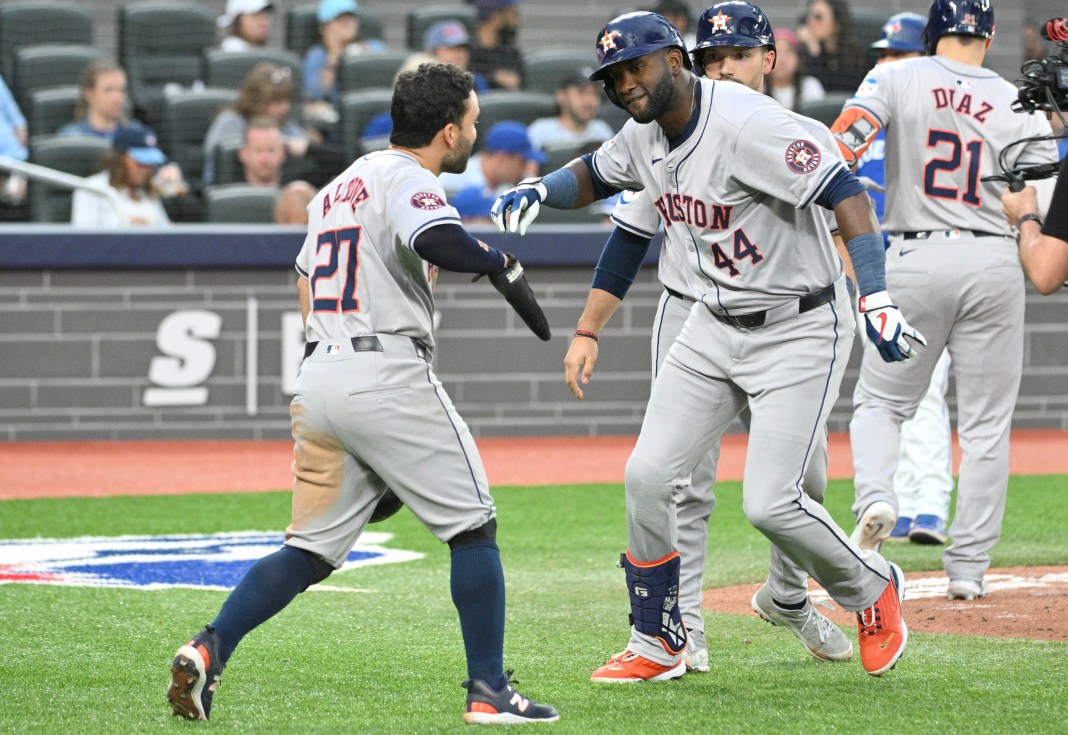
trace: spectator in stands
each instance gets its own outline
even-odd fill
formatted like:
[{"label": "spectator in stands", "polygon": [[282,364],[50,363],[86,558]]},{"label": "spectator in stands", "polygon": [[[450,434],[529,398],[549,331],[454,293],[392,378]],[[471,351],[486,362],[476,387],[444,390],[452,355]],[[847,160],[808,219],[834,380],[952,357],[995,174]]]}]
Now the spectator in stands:
[{"label": "spectator in stands", "polygon": [[[470,36],[465,25],[457,20],[443,20],[432,24],[423,35],[423,52],[412,53],[398,71],[397,77],[403,72],[415,70],[421,63],[436,62],[454,65],[466,71],[470,71],[471,49]],[[475,83],[474,87],[477,94],[486,91],[491,87],[481,74],[473,72]]]},{"label": "spectator in stands", "polygon": [[392,131],[392,120],[390,112],[386,111],[374,116],[365,126],[361,134],[361,146],[364,153],[384,149],[389,146],[389,138]]},{"label": "spectator in stands", "polygon": [[516,121],[501,121],[492,126],[487,133],[483,151],[470,157],[466,170],[460,174],[442,174],[439,179],[444,189],[450,194],[471,186],[488,189],[498,195],[524,178],[537,175],[539,165],[545,162],[545,156],[532,146],[525,125]]},{"label": "spectator in stands", "polygon": [[307,225],[309,218],[307,208],[313,198],[317,194],[317,190],[306,181],[292,181],[283,188],[275,202],[274,209],[274,223],[279,224]]},{"label": "spectator in stands", "polygon": [[870,67],[870,58],[866,50],[861,47],[855,36],[851,14],[845,0],[809,0],[806,14],[797,34],[803,45],[802,73],[817,78],[827,92],[855,92]]},{"label": "spectator in stands", "polygon": [[528,131],[532,146],[543,151],[548,143],[567,142],[579,145],[589,142],[602,142],[612,137],[614,132],[606,122],[597,118],[602,99],[601,84],[588,82],[589,75],[594,71],[590,68],[578,70],[562,79],[555,93],[555,99],[560,113],[555,117],[541,118],[533,122]]},{"label": "spectator in stands", "polygon": [[776,43],[776,59],[775,66],[766,77],[765,91],[788,109],[797,111],[801,103],[822,99],[826,93],[821,83],[814,77],[802,74],[800,57],[801,43],[796,34],[788,28],[779,28],[774,31]]},{"label": "spectator in stands", "polygon": [[265,47],[268,43],[275,6],[270,0],[228,0],[225,14],[219,17],[217,21],[219,27],[227,30],[227,34],[219,45],[223,51],[246,51]]},{"label": "spectator in stands", "polygon": [[282,180],[282,171],[286,156],[285,144],[277,120],[267,116],[259,116],[251,119],[245,131],[243,144],[237,153],[244,170],[244,181],[250,184],[280,187]]},{"label": "spectator in stands", "polygon": [[[0,155],[14,159],[24,161],[28,158],[27,144],[28,140],[27,122],[2,77],[0,77]],[[23,219],[25,213],[21,211],[26,195],[26,178],[0,169],[0,220],[7,221]]]},{"label": "spectator in stands", "polygon": [[293,70],[288,67],[281,67],[269,64],[259,64],[250,71],[234,105],[223,109],[216,117],[205,135],[204,148],[204,185],[211,185],[214,181],[215,153],[217,145],[228,141],[243,140],[248,121],[258,116],[265,115],[277,121],[285,141],[286,151],[289,156],[298,159],[306,159],[312,151],[312,144],[321,142],[321,136],[314,130],[305,129],[292,116],[294,91]]},{"label": "spectator in stands", "polygon": [[123,205],[123,217],[119,217],[110,204],[100,196],[84,189],[75,190],[73,197],[71,222],[74,226],[92,228],[118,228],[128,226],[164,226],[170,222],[153,179],[157,169],[168,160],[157,146],[155,136],[143,127],[126,127],[117,129],[112,140],[112,149],[104,156],[103,171],[87,179],[100,188],[110,187],[117,191]]},{"label": "spectator in stands", "polygon": [[687,48],[691,50],[696,46],[696,33],[691,27],[692,20],[691,15],[691,10],[687,3],[682,0],[660,0],[656,5],[648,9],[663,16],[677,28],[683,37]]},{"label": "spectator in stands", "polygon": [[492,221],[490,217],[490,211],[498,195],[492,188],[473,185],[464,188],[449,197],[449,202],[457,211],[462,221],[466,224],[490,224]]},{"label": "spectator in stands", "polygon": [[143,127],[140,122],[126,118],[127,93],[127,76],[121,66],[109,61],[94,61],[87,65],[81,74],[79,81],[81,97],[75,111],[75,121],[58,130],[59,135],[91,135],[111,140],[120,127]]},{"label": "spectator in stands", "polygon": [[329,104],[334,110],[338,110],[340,91],[337,83],[339,69],[343,56],[363,53],[385,48],[380,41],[360,41],[360,23],[357,3],[353,0],[321,0],[317,13],[321,42],[308,49],[303,62],[303,74],[305,102],[314,105]]},{"label": "spectator in stands", "polygon": [[471,53],[471,70],[482,75],[493,88],[516,90],[522,88],[524,68],[522,55],[516,43],[519,25],[519,0],[477,0],[477,16],[476,43]]}]

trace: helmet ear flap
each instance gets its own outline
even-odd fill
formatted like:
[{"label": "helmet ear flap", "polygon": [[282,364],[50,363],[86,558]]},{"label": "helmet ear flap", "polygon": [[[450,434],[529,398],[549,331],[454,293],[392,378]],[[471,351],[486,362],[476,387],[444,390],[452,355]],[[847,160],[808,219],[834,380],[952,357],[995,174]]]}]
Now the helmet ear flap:
[{"label": "helmet ear flap", "polygon": [[624,105],[622,104],[614,87],[614,83],[610,77],[606,76],[603,80],[604,91],[609,100],[616,106],[622,109],[626,109]]}]

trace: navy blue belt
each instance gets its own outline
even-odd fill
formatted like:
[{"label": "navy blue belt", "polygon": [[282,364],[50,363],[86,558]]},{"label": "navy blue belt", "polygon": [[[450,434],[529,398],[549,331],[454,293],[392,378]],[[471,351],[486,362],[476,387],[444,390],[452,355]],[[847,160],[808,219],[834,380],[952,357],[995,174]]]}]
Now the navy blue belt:
[{"label": "navy blue belt", "polygon": [[918,240],[941,239],[957,239],[968,236],[977,237],[1006,237],[1006,233],[997,233],[982,231],[970,230],[955,228],[951,228],[947,230],[915,231],[901,232],[903,239],[907,240],[920,239]]}]

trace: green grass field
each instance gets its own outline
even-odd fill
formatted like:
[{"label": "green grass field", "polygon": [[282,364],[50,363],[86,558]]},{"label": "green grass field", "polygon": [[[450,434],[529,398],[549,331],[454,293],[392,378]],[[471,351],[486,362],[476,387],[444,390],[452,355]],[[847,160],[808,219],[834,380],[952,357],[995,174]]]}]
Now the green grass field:
[{"label": "green grass field", "polygon": [[[1068,644],[914,633],[899,667],[880,679],[866,676],[858,660],[833,665],[811,659],[789,633],[749,616],[706,613],[712,672],[668,683],[628,686],[592,685],[587,676],[627,641],[627,596],[616,561],[625,544],[623,493],[619,485],[497,489],[499,534],[508,586],[506,665],[515,669],[521,692],[559,707],[562,721],[536,729],[556,733],[939,733],[1065,733],[1068,724]],[[173,719],[164,697],[172,652],[215,615],[226,593],[188,590],[144,591],[0,584],[1,733],[413,733],[462,732],[464,654],[449,594],[448,552],[405,511],[374,529],[396,534],[389,546],[425,552],[424,560],[337,573],[329,584],[370,589],[371,594],[307,593],[244,640],[223,675],[210,724]],[[0,502],[0,538],[14,538],[282,529],[288,521],[289,494],[280,492],[236,495],[20,501]],[[1063,517],[1049,511],[1063,506],[1064,477],[1012,478],[1002,541],[994,550],[994,566],[1066,563]],[[706,587],[761,580],[766,572],[767,543],[743,518],[739,484],[722,483],[712,526]],[[940,548],[893,544],[887,552],[907,570],[940,569]],[[828,490],[828,507],[841,524],[849,524],[850,483],[837,482]]]}]

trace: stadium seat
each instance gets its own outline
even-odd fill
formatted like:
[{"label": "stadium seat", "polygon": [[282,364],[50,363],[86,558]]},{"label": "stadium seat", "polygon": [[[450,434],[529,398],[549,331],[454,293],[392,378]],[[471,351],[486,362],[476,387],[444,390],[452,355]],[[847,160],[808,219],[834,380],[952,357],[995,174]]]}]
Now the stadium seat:
[{"label": "stadium seat", "polygon": [[423,37],[427,29],[436,22],[446,20],[458,20],[466,26],[470,36],[474,39],[477,23],[477,12],[474,4],[432,4],[410,11],[407,16],[407,31],[406,40],[409,50],[423,50]]},{"label": "stadium seat", "polygon": [[344,56],[341,62],[338,79],[338,87],[342,93],[347,92],[381,88],[392,89],[397,73],[410,54],[406,51],[384,50],[364,54]]},{"label": "stadium seat", "polygon": [[206,221],[210,223],[249,223],[268,224],[273,223],[273,206],[279,192],[275,187],[254,185],[241,183],[206,187],[204,191],[204,197],[206,209]]},{"label": "stadium seat", "polygon": [[204,79],[203,54],[205,49],[216,45],[217,28],[215,15],[206,8],[190,3],[181,4],[170,0],[142,0],[120,7],[118,26],[120,63],[127,72],[130,96],[139,115],[156,124],[160,118],[164,87],[173,84],[183,87],[190,87]]},{"label": "stadium seat", "polygon": [[603,216],[598,209],[598,203],[593,205],[574,210],[562,209],[557,209],[550,207],[541,207],[536,222],[535,226],[549,224],[561,225],[580,224],[603,224]]},{"label": "stadium seat", "polygon": [[342,96],[339,123],[338,127],[345,161],[353,161],[365,152],[361,144],[361,137],[366,124],[378,114],[390,110],[392,95],[392,89],[373,89],[347,93]]},{"label": "stadium seat", "polygon": [[0,3],[0,72],[10,85],[14,75],[15,52],[21,47],[48,44],[66,44],[93,45],[93,25],[90,13],[84,7],[68,2],[29,2],[25,3]]},{"label": "stadium seat", "polygon": [[540,167],[542,173],[548,173],[559,169],[584,152],[592,144],[570,141],[562,141],[546,144],[543,149],[548,160]]},{"label": "stadium seat", "polygon": [[280,50],[264,49],[245,51],[225,51],[216,48],[205,51],[205,82],[209,87],[226,88],[238,90],[242,87],[249,72],[259,64],[270,64],[280,67],[288,67],[292,70],[295,89],[295,99],[301,99],[300,85],[302,78],[302,62],[294,52]]},{"label": "stadium seat", "polygon": [[529,126],[536,118],[551,117],[558,114],[554,96],[543,92],[511,91],[497,91],[486,92],[479,96],[480,113],[478,126],[482,133],[476,141],[476,150],[480,149],[485,135],[493,124],[503,120],[517,120]]},{"label": "stadium seat", "polygon": [[237,91],[230,89],[206,88],[198,91],[190,90],[170,94],[163,98],[161,121],[157,131],[160,138],[160,146],[169,158],[180,165],[186,181],[196,190],[202,180],[204,163],[203,146],[205,135],[216,115],[223,108],[237,100]]},{"label": "stadium seat", "polygon": [[867,53],[871,45],[881,37],[882,29],[892,12],[888,10],[858,7],[854,4],[851,10],[853,22],[854,37],[861,48]]},{"label": "stadium seat", "polygon": [[587,75],[592,72],[596,64],[592,53],[583,49],[549,49],[528,54],[524,62],[524,74],[525,88],[532,91],[554,93],[562,80],[579,72]]},{"label": "stadium seat", "polygon": [[77,86],[66,86],[37,90],[31,93],[29,107],[23,112],[28,121],[29,133],[30,137],[56,134],[65,125],[74,121],[75,112],[81,97],[81,89]]},{"label": "stadium seat", "polygon": [[[111,149],[108,140],[93,136],[43,136],[30,139],[29,162],[70,174],[86,177],[101,171],[103,156]],[[30,180],[29,186],[30,218],[33,222],[70,223],[72,191],[66,188],[54,187],[42,182]]]},{"label": "stadium seat", "polygon": [[[285,47],[303,59],[309,47],[320,43],[319,24],[317,18],[317,4],[310,4],[290,8],[286,13],[285,30]],[[360,20],[360,38],[367,40],[375,39],[384,40],[384,23],[379,17],[361,8],[358,13]]]},{"label": "stadium seat", "polygon": [[20,108],[24,113],[30,109],[32,93],[38,90],[77,84],[84,68],[92,62],[109,60],[109,55],[104,51],[91,46],[81,45],[40,45],[19,48],[16,52],[13,92]]},{"label": "stadium seat", "polygon": [[243,141],[237,140],[231,140],[219,144],[215,149],[215,168],[214,181],[215,185],[224,185],[244,182],[244,175],[243,166],[239,158],[239,152],[243,145]]},{"label": "stadium seat", "polygon": [[824,98],[800,103],[797,111],[802,115],[815,119],[827,126],[830,127],[839,115],[846,101],[853,97],[852,93],[828,93]]}]

